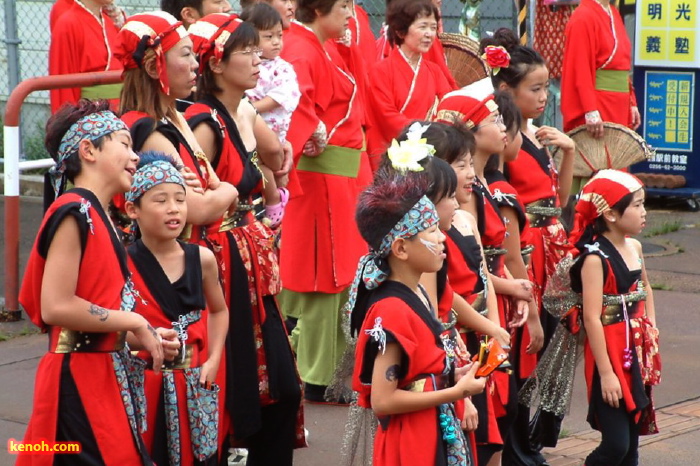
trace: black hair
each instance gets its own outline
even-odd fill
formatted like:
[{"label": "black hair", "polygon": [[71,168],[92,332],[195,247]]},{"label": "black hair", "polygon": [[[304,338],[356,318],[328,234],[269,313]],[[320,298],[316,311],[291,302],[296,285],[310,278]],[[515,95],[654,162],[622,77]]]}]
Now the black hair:
[{"label": "black hair", "polygon": [[181,12],[183,8],[190,7],[195,9],[201,16],[203,12],[202,8],[203,0],[160,0],[160,6],[161,10],[171,14],[173,16],[179,21],[182,21]]},{"label": "black hair", "polygon": [[329,14],[335,4],[341,0],[297,0],[296,18],[300,23],[311,24],[316,20],[318,15],[325,16]]},{"label": "black hair", "polygon": [[278,25],[282,25],[282,19],[278,11],[267,3],[261,2],[263,3],[256,3],[244,9],[240,16],[241,20],[251,23],[258,31],[270,30],[271,29]]},{"label": "black hair", "polygon": [[[242,22],[229,37],[225,43],[222,58],[222,62],[227,62],[230,58],[232,52],[236,50],[243,49],[247,47],[256,46],[259,44],[259,37],[258,32],[254,26],[248,22]],[[197,99],[223,91],[216,83],[214,74],[208,64],[205,64],[198,81],[197,91],[196,95]]]},{"label": "black hair", "polygon": [[501,28],[496,30],[492,37],[488,37],[481,40],[480,45],[480,54],[483,53],[487,46],[501,46],[505,48],[510,55],[510,65],[506,68],[501,68],[498,73],[491,76],[494,88],[498,89],[500,84],[503,82],[510,88],[516,88],[525,77],[534,69],[540,66],[547,66],[544,58],[535,50],[529,47],[521,45],[520,41],[515,32],[507,28]]}]

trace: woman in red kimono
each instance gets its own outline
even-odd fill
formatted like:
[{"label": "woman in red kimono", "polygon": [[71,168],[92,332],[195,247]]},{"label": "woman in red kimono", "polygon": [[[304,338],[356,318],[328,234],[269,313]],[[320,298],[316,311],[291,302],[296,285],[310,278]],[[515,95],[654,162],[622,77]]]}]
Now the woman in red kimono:
[{"label": "woman in red kimono", "polygon": [[486,380],[473,378],[477,363],[458,370],[454,368],[454,347],[443,338],[443,327],[429,301],[428,294],[419,283],[422,273],[435,273],[442,267],[444,235],[438,229],[439,220],[434,206],[424,195],[428,182],[420,183],[421,178],[390,175],[378,179],[360,198],[357,216],[358,225],[371,250],[360,262],[348,303],[352,334],[357,336],[353,389],[359,392],[358,405],[373,411],[380,423],[375,434],[372,465],[469,465],[467,444],[459,424],[459,413],[455,412],[454,402],[482,391]]},{"label": "woman in red kimono", "polygon": [[413,120],[432,120],[439,99],[452,89],[437,65],[422,58],[436,39],[437,24],[440,19],[439,11],[430,0],[395,0],[389,7],[387,13],[388,37],[393,47],[388,57],[372,67],[369,73],[368,102],[367,108],[370,125],[368,132],[368,152],[373,165],[377,165],[380,156],[388,147],[391,141]]},{"label": "woman in red kimono", "polygon": [[636,177],[617,170],[601,170],[585,185],[576,208],[575,229],[570,238],[580,253],[570,270],[572,290],[582,295],[582,319],[586,334],[584,352],[589,404],[588,423],[602,434],[601,444],[585,459],[588,466],[638,464],[639,435],[658,433],[652,399],[652,386],[659,382],[661,365],[658,349],[658,336],[652,292],[645,269],[641,244],[632,237],[640,234],[645,224],[644,194],[643,185]]},{"label": "woman in red kimono", "polygon": [[[491,76],[494,89],[510,93],[521,114],[520,126],[523,142],[516,160],[505,163],[504,172],[506,178],[515,189],[525,207],[525,212],[530,225],[529,242],[534,248],[531,254],[529,273],[544,335],[544,348],[548,344],[558,323],[542,307],[541,299],[549,277],[554,273],[556,265],[568,250],[567,235],[559,219],[562,205],[567,203],[572,179],[574,151],[574,142],[556,128],[545,126],[537,128],[529,124],[528,120],[539,117],[544,110],[548,96],[549,72],[540,54],[531,48],[520,45],[519,40],[513,31],[503,28],[496,31],[493,37],[482,40],[481,47],[487,54],[487,60],[502,61],[499,71]],[[524,463],[512,461],[516,464],[538,464],[545,460],[536,448],[530,448],[529,441],[519,446],[518,451],[523,452]],[[563,157],[558,170],[546,146],[552,145],[562,147]],[[530,416],[525,416],[525,410],[521,408],[518,422],[526,423]],[[555,419],[552,423],[551,433],[558,432]],[[545,442],[556,441],[557,435],[551,435]],[[521,371],[520,378],[530,375]]]},{"label": "woman in red kimono", "polygon": [[603,122],[612,122],[635,129],[640,125],[641,121],[634,90],[631,84],[629,75],[631,68],[632,53],[631,44],[623,21],[618,11],[610,0],[581,0],[580,4],[574,11],[566,26],[561,96],[562,100],[561,109],[564,121],[564,132],[585,124],[590,134],[599,139],[603,134]]},{"label": "woman in red kimono", "polygon": [[[169,157],[152,153],[143,153],[130,190],[126,195],[126,212],[137,224],[139,239],[129,246],[129,268],[133,274],[137,294],[136,311],[157,327],[170,328],[175,337],[174,354],[159,373],[147,368],[144,386],[147,403],[148,426],[144,439],[151,456],[158,465],[217,465],[218,388],[215,384],[227,331],[228,313],[220,285],[216,259],[212,252],[200,246],[176,240],[184,228],[187,210],[185,181]],[[147,354],[140,354],[148,363],[152,363]]]},{"label": "woman in red kimono", "polygon": [[[76,0],[68,9],[59,16],[60,10],[56,14],[57,18],[52,30],[49,52],[49,75],[55,75],[116,70],[122,69],[120,61],[114,56],[113,51],[116,45],[118,30],[112,19],[103,9],[112,0]],[[116,84],[77,88],[54,89],[50,91],[51,110],[54,114],[64,102],[76,103],[81,97],[92,99],[102,98],[111,99],[112,107],[116,112],[121,85]]]},{"label": "woman in red kimono", "polygon": [[282,57],[293,65],[298,78],[301,95],[299,105],[293,114],[287,138],[293,147],[298,181],[297,187],[290,181],[291,199],[287,207],[281,251],[281,271],[284,290],[280,296],[281,305],[286,315],[300,316],[293,334],[300,374],[306,385],[305,394],[307,399],[322,401],[325,388],[331,380],[336,365],[344,349],[345,343],[341,328],[341,310],[359,258],[366,250],[353,220],[357,194],[369,181],[371,176],[368,159],[364,151],[363,112],[357,102],[359,92],[356,80],[337,51],[322,45],[328,40],[344,36],[350,13],[347,0],[298,0],[297,17],[286,34]]},{"label": "woman in red kimono", "polygon": [[[126,253],[106,213],[110,198],[129,189],[138,158],[131,148],[131,139],[125,124],[112,113],[107,102],[80,100],[77,106],[67,105],[47,122],[47,148],[57,163],[50,171],[52,186],[47,188],[52,202],[46,213],[30,256],[20,294],[20,302],[34,323],[49,335],[49,351],[42,358],[37,369],[33,410],[24,440],[28,444],[44,441],[80,442],[80,454],[19,454],[18,465],[153,464],[145,449],[140,435],[145,428],[143,390],[143,366],[131,357],[129,349],[143,348],[151,355],[157,368],[163,363],[163,348],[160,336],[142,316],[133,312],[135,296],[127,265]],[[75,187],[62,195],[67,180]]]},{"label": "woman in red kimono", "polygon": [[[305,446],[301,401],[301,389],[293,355],[275,296],[281,289],[276,234],[254,216],[254,201],[260,198],[263,183],[256,148],[263,144],[255,133],[256,122],[261,118],[244,96],[246,90],[255,87],[260,59],[256,50],[259,44],[258,33],[252,25],[231,15],[213,14],[200,19],[189,30],[201,65],[197,102],[188,108],[186,116],[198,142],[208,155],[219,178],[235,186],[239,194],[239,203],[235,212],[207,229],[207,241],[211,244],[221,265],[225,294],[231,317],[228,327],[229,338],[226,343],[227,365],[224,414],[231,419],[233,436],[236,443],[248,448],[248,465],[292,465],[294,447]],[[277,136],[268,129],[268,138],[279,144]]]}]

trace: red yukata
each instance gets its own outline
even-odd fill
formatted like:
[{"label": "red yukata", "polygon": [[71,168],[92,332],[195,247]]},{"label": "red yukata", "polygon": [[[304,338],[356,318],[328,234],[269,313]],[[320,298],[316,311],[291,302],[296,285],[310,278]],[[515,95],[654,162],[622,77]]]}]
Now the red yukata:
[{"label": "red yukata", "polygon": [[[372,292],[365,318],[357,337],[355,367],[353,375],[353,389],[359,392],[358,404],[362,407],[371,409],[371,381],[375,358],[380,350],[375,336],[380,332],[386,336],[386,343],[396,343],[400,346],[406,362],[400,369],[398,385],[399,389],[427,392],[449,387],[452,367],[441,338],[443,327],[425,306],[414,292],[399,282],[387,281]],[[434,407],[417,411],[380,417],[374,443],[373,462],[374,466],[426,465],[447,464],[441,430],[438,424],[438,407]]]},{"label": "red yukata", "polygon": [[606,85],[596,86],[596,70],[615,70],[630,71],[632,54],[631,44],[621,17],[615,6],[610,5],[611,17],[601,5],[594,0],[582,0],[571,16],[566,28],[565,48],[562,74],[561,107],[564,123],[564,130],[568,131],[585,123],[585,113],[598,110],[602,120],[627,126],[631,126],[631,107],[637,105],[634,89],[627,78],[628,91],[624,92],[597,89]]},{"label": "red yukata", "polygon": [[392,49],[388,57],[372,67],[369,73],[368,110],[370,125],[368,132],[368,152],[374,167],[390,144],[392,139],[396,138],[409,123],[415,120],[432,120],[439,101],[444,95],[452,90],[442,71],[437,65],[422,56],[416,70],[412,68],[399,48]]},{"label": "red yukata", "polygon": [[76,0],[56,0],[51,9],[50,14],[50,31],[52,32],[58,19],[67,11],[72,7]]},{"label": "red yukata", "polygon": [[[234,185],[239,191],[239,210],[231,217],[208,227],[206,231],[206,241],[216,256],[230,317],[229,336],[225,345],[226,371],[220,370],[217,380],[222,389],[220,436],[227,437],[232,431],[236,443],[245,446],[248,439],[263,429],[284,425],[292,428],[268,432],[277,442],[279,451],[301,447],[306,446],[303,424],[303,408],[301,404],[301,382],[296,370],[293,356],[275,297],[281,289],[278,255],[275,234],[266,226],[257,220],[250,209],[254,197],[259,197],[262,187],[262,175],[257,165],[255,152],[247,150],[234,121],[223,104],[210,94],[189,107],[185,115],[192,129],[203,123],[209,126],[217,137],[217,145],[220,149],[212,164],[220,180]],[[263,414],[268,406],[273,406],[278,415],[285,418],[274,423],[268,416],[267,424],[263,425]],[[283,459],[269,457],[269,461],[283,463]]]},{"label": "red yukata", "polygon": [[[49,74],[53,75],[118,70],[123,68],[121,62],[111,53],[117,42],[118,30],[113,21],[106,13],[101,12],[101,22],[79,2],[74,2],[73,6],[62,14],[57,20],[53,28],[49,52]],[[76,103],[87,89],[95,89],[96,95],[98,91],[94,88],[74,88],[56,89],[50,91],[51,110],[54,114],[65,102]],[[118,98],[114,98],[109,100],[113,109],[118,109]]]},{"label": "red yukata", "polygon": [[559,182],[555,165],[545,148],[539,148],[523,133],[523,145],[515,161],[505,163],[505,176],[518,193],[521,201],[524,205],[530,226],[528,238],[529,244],[533,246],[529,268],[530,278],[534,285],[533,293],[538,304],[546,345],[558,324],[557,320],[549,317],[549,313],[545,312],[541,309],[541,299],[549,277],[553,275],[557,264],[563,258],[570,248],[566,232],[559,219],[560,212],[553,215],[545,215],[537,213],[537,209],[545,208],[552,209],[552,214],[561,208],[558,194]]},{"label": "red yukata", "polygon": [[293,22],[285,35],[285,46],[281,56],[293,65],[298,78],[301,94],[299,105],[293,114],[287,138],[293,147],[300,189],[292,190],[284,225],[284,246],[281,251],[281,273],[285,288],[297,292],[339,293],[350,285],[354,277],[358,259],[368,249],[360,236],[354,221],[354,215],[357,195],[372,178],[366,153],[362,152],[357,177],[328,174],[298,169],[304,146],[321,122],[325,123],[330,145],[362,151],[364,140],[362,125],[364,116],[355,103],[358,91],[356,83],[340,56],[322,46],[313,32],[298,22]]},{"label": "red yukata", "polygon": [[[604,307],[601,312],[607,352],[612,368],[620,383],[627,412],[640,424],[640,435],[658,433],[652,399],[652,387],[660,381],[661,362],[658,350],[658,332],[651,324],[645,312],[644,300],[627,303],[628,322],[623,319],[612,319],[610,323],[605,320],[611,316]],[[581,270],[586,255],[597,254],[603,263],[604,278],[603,295],[618,295],[638,291],[641,284],[641,269],[630,271],[617,250],[604,235],[595,238],[593,245],[587,246],[571,269],[572,290],[580,293],[582,289]],[[603,403],[600,393],[600,380],[592,350],[587,337],[584,344],[585,371],[589,402],[588,421],[594,429],[600,430],[596,415],[596,402]],[[624,368],[624,353],[627,346],[627,335],[628,331],[630,347],[633,351],[629,370]],[[598,390],[597,396],[592,396],[593,389]],[[621,314],[615,310],[612,314]]]},{"label": "red yukata", "polygon": [[[172,284],[158,261],[143,243],[140,239],[129,247],[129,266],[137,293],[136,312],[144,316],[153,327],[174,328],[184,346],[174,361],[166,361],[164,370],[156,374],[149,368],[145,374],[144,389],[148,407],[147,412],[148,427],[143,439],[156,464],[180,464],[185,465],[204,464],[193,454],[193,432],[199,433],[197,443],[202,442],[203,426],[196,422],[202,417],[189,413],[188,405],[202,395],[207,395],[199,385],[200,373],[198,369],[207,359],[207,327],[206,304],[202,286],[202,272],[198,245],[179,243],[184,251],[185,273]],[[213,447],[209,460],[216,464],[216,452]],[[205,427],[211,436],[211,429],[215,432],[218,426],[212,424]],[[152,363],[148,354],[142,351],[139,356]]]},{"label": "red yukata", "polygon": [[[80,455],[70,455],[76,463],[116,465],[137,464],[152,464],[145,451],[138,449],[142,444],[138,431],[143,430],[143,393],[138,394],[129,389],[132,383],[143,383],[134,366],[127,365],[130,355],[125,348],[126,332],[98,333],[80,332],[45,324],[41,316],[41,291],[46,258],[55,232],[67,217],[73,217],[78,224],[83,250],[76,290],[76,295],[111,312],[132,308],[134,297],[127,267],[126,253],[99,202],[92,192],[84,189],[73,189],[60,196],[50,207],[46,213],[30,256],[20,294],[20,302],[33,322],[49,335],[49,350],[39,363],[36,374],[33,411],[24,439],[25,443],[64,441],[79,441],[83,447]],[[51,465],[59,458],[50,453],[37,455],[18,454],[17,465]],[[87,315],[87,310],[75,309]]]}]

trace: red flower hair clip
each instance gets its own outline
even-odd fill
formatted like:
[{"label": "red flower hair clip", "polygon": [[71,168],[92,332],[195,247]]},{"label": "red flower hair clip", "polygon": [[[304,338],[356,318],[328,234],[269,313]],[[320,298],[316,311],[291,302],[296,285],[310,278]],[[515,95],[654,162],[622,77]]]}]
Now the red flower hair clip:
[{"label": "red flower hair clip", "polygon": [[509,67],[511,57],[507,50],[502,46],[486,46],[484,52],[481,56],[493,70],[493,75],[497,75],[501,68],[505,68]]}]

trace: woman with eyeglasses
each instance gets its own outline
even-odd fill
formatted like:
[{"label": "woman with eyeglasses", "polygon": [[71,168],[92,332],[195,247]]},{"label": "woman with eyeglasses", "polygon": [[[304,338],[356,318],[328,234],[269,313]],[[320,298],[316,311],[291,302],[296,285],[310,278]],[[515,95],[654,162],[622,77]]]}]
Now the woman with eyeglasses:
[{"label": "woman with eyeglasses", "polygon": [[[276,170],[282,167],[281,145],[276,135],[267,127],[245,96],[245,91],[254,88],[258,80],[260,59],[259,36],[253,25],[227,14],[211,14],[197,21],[189,29],[200,64],[200,72],[196,103],[188,108],[186,116],[196,139],[207,155],[219,178],[234,185],[239,191],[239,203],[235,210],[226,214],[222,221],[207,228],[207,240],[215,252],[221,266],[225,298],[230,309],[229,337],[225,345],[226,374],[218,380],[224,388],[224,402],[220,411],[224,421],[218,433],[228,440],[231,434],[236,445],[248,448],[248,465],[292,465],[293,449],[305,445],[301,413],[301,382],[297,375],[295,362],[275,296],[281,288],[277,247],[274,232],[255,217],[255,199],[260,199],[263,183],[262,162]],[[265,157],[259,160],[257,149],[264,147]],[[278,151],[275,158],[269,149],[276,146]]]},{"label": "woman with eyeglasses", "polygon": [[433,120],[438,101],[447,93],[453,90],[438,65],[424,58],[436,39],[440,14],[438,8],[429,0],[396,0],[390,4],[387,11],[388,39],[392,46],[389,56],[370,68],[367,93],[368,99],[367,111],[370,124],[368,131],[368,151],[372,165],[376,166],[393,139],[413,120]]},{"label": "woman with eyeglasses", "polygon": [[341,326],[341,309],[347,300],[347,291],[353,280],[358,260],[367,250],[354,221],[357,196],[370,181],[371,173],[364,148],[363,115],[360,88],[335,46],[323,47],[327,40],[344,38],[351,15],[349,0],[298,0],[296,18],[285,35],[285,44],[281,57],[292,64],[297,75],[301,94],[299,105],[293,114],[287,139],[293,146],[298,184],[290,180],[291,199],[286,209],[281,254],[281,272],[284,289],[280,296],[282,308],[287,316],[298,317],[298,324],[292,333],[301,378],[305,383],[305,396],[308,401],[324,402],[325,387],[331,382],[335,367],[345,348],[345,341]]}]

